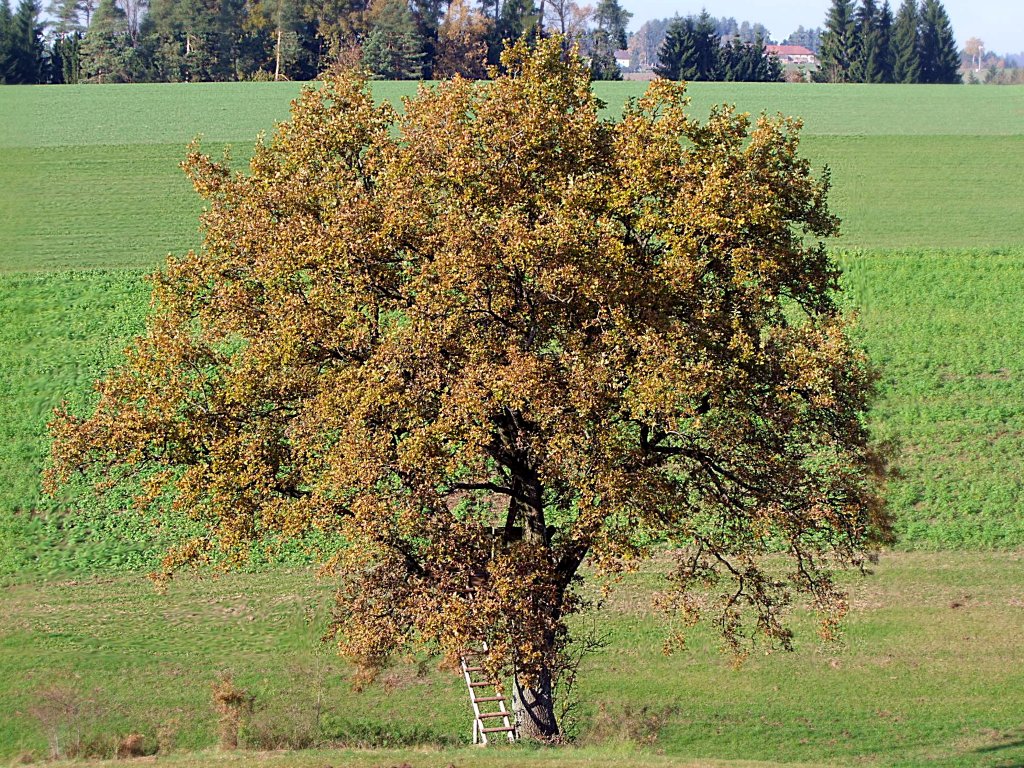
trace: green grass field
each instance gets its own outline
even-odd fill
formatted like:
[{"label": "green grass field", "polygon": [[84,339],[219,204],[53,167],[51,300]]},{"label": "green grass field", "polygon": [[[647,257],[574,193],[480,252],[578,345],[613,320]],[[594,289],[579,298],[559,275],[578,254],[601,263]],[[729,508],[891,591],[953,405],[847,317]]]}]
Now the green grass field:
[{"label": "green grass field", "polygon": [[[469,711],[460,677],[434,659],[391,667],[373,684],[358,692],[349,686],[350,670],[315,645],[330,595],[329,585],[316,585],[307,571],[228,575],[205,583],[185,578],[161,596],[142,578],[99,578],[12,586],[2,594],[11,619],[0,627],[0,727],[0,760],[27,752],[45,756],[49,737],[72,739],[77,728],[89,752],[111,754],[116,736],[134,732],[183,754],[176,764],[207,765],[190,753],[216,745],[216,716],[210,703],[212,683],[220,672],[230,669],[237,684],[256,695],[256,714],[242,730],[243,745],[254,748],[306,743],[315,737],[340,746],[406,751],[362,755],[320,753],[275,761],[275,765],[483,765],[611,765],[712,764],[707,761],[762,761],[767,764],[894,766],[1012,766],[1024,759],[1024,652],[1017,639],[1024,612],[1020,554],[914,554],[885,556],[872,577],[848,577],[853,611],[841,642],[827,646],[817,640],[808,621],[797,617],[798,641],[795,653],[754,654],[738,669],[707,631],[695,631],[689,650],[665,657],[660,651],[667,627],[647,606],[649,594],[661,584],[654,566],[626,580],[595,617],[607,636],[608,646],[585,661],[580,681],[577,748],[565,753],[531,749],[468,751]],[[46,709],[58,691],[78,704],[78,713],[59,716]],[[312,732],[319,694],[321,729]],[[319,606],[312,624],[306,622],[308,605]]]},{"label": "green grass field", "polygon": [[[0,180],[6,201],[0,212],[0,271],[119,267],[151,268],[166,254],[197,245],[196,214],[200,207],[177,166],[187,142],[201,134],[213,153],[231,143],[238,158],[247,158],[255,136],[287,116],[288,104],[300,87],[290,83],[221,83],[124,86],[14,87],[0,89],[0,112],[10,117],[0,124]],[[1024,243],[1024,227],[1019,190],[1024,173],[1024,86],[999,89],[901,86],[870,87],[697,83],[691,86],[694,115],[706,115],[711,105],[730,101],[754,115],[763,111],[803,116],[806,153],[819,168],[827,163],[833,170],[835,208],[845,221],[843,248],[997,247]],[[598,84],[597,90],[614,116],[626,99],[641,94],[643,83]],[[416,90],[412,83],[378,83],[375,93],[394,102]]]},{"label": "green grass field", "polygon": [[[629,580],[597,618],[611,644],[588,661],[581,681],[578,744],[567,752],[526,748],[468,751],[468,708],[459,678],[436,664],[397,666],[360,694],[347,685],[351,671],[317,647],[318,625],[305,622],[307,604],[322,624],[331,593],[285,553],[285,567],[198,583],[186,578],[161,597],[137,574],[153,565],[172,530],[159,533],[144,519],[81,499],[76,514],[39,493],[49,413],[60,400],[88,403],[91,382],[116,362],[120,349],[143,325],[148,299],[144,278],[167,254],[198,245],[198,202],[177,166],[187,141],[200,132],[215,154],[227,143],[244,160],[256,134],[284,118],[297,84],[0,87],[0,186],[0,548],[0,760],[46,756],[48,739],[81,737],[91,754],[111,756],[117,737],[138,730],[151,750],[162,743],[161,763],[184,766],[251,764],[254,753],[205,753],[217,739],[209,686],[223,669],[257,696],[257,713],[243,735],[249,748],[308,742],[317,689],[324,695],[319,740],[339,748],[259,755],[266,766],[645,766],[1024,766],[1024,656],[1018,641],[1024,608],[1024,282],[1024,88],[695,84],[691,88],[694,115],[727,100],[748,111],[803,115],[805,151],[817,166],[830,165],[844,236],[835,246],[864,345],[883,369],[883,389],[871,418],[877,435],[901,446],[888,494],[901,540],[872,578],[852,580],[852,612],[842,645],[818,645],[803,620],[796,654],[756,655],[735,671],[706,630],[698,630],[689,653],[662,656],[663,620],[642,607],[658,581],[648,572]],[[597,87],[612,115],[643,86],[625,82]],[[413,83],[381,83],[376,94],[393,101],[414,91]],[[75,717],[59,714],[62,695],[79,708]]]},{"label": "green grass field", "polygon": [[[1024,360],[1020,353],[1024,340],[1019,318],[1024,316],[1024,247],[985,251],[931,251],[849,252],[842,255],[850,306],[859,310],[862,341],[884,371],[883,394],[872,415],[878,436],[899,442],[898,474],[888,490],[903,548],[1015,547],[1024,545]],[[51,573],[153,567],[164,541],[153,537],[151,528],[131,512],[115,516],[85,504],[85,511],[71,518],[52,513],[61,507],[40,495],[39,478],[47,447],[45,424],[53,407],[63,398],[79,404],[88,400],[93,380],[114,363],[127,338],[141,330],[148,299],[142,273],[134,271],[83,271],[0,275],[0,347],[5,350],[0,381],[0,540],[0,573]]]}]

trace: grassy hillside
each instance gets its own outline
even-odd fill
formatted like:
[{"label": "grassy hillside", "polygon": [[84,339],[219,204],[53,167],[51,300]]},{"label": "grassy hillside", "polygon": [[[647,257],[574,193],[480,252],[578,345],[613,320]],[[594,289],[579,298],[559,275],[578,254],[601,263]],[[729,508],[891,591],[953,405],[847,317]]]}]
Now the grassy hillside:
[{"label": "grassy hillside", "polygon": [[[842,643],[822,646],[805,618],[797,617],[796,653],[754,654],[736,670],[708,631],[695,631],[688,651],[664,656],[665,623],[648,608],[650,593],[661,584],[654,568],[629,578],[594,617],[609,644],[585,662],[580,679],[579,751],[553,754],[544,750],[459,750],[469,739],[469,707],[459,675],[431,660],[394,666],[361,692],[350,688],[351,670],[315,645],[329,602],[330,584],[315,585],[309,572],[277,572],[257,577],[236,574],[205,582],[181,580],[162,596],[140,577],[12,586],[3,593],[6,616],[0,631],[0,762],[25,752],[44,757],[49,739],[57,735],[67,749],[79,731],[86,752],[110,757],[118,736],[140,732],[149,746],[186,752],[216,744],[216,716],[211,705],[211,684],[227,669],[239,686],[256,695],[256,714],[242,730],[243,744],[256,748],[324,741],[350,746],[397,748],[426,744],[441,752],[382,753],[359,766],[532,765],[561,765],[564,758],[586,765],[660,765],[662,761],[746,760],[785,763],[877,766],[988,767],[1019,765],[1024,758],[1020,713],[1024,703],[1024,653],[1016,635],[1021,622],[1020,554],[887,555],[870,578],[850,577],[853,608]],[[351,764],[344,755],[313,753],[321,762],[277,756],[278,765]],[[54,711],[57,700],[77,703],[77,714]],[[314,728],[319,700],[321,728]],[[207,764],[192,757],[181,764]]]},{"label": "grassy hillside", "polygon": [[[0,166],[0,186],[13,191],[0,214],[0,271],[112,268],[153,268],[168,252],[183,252],[199,244],[197,217],[202,205],[179,167],[184,144],[137,144],[122,146],[15,147],[3,150],[6,162]],[[806,136],[802,146],[818,167],[830,164],[833,180],[833,207],[843,220],[841,247],[884,248],[926,247],[945,248],[992,247],[1024,243],[1024,222],[1018,190],[1024,174],[1024,135],[1010,136]],[[252,143],[244,143],[233,152],[244,163]],[[205,148],[218,157],[224,145],[210,142]]]},{"label": "grassy hillside", "polygon": [[819,165],[828,164],[833,172],[832,206],[843,222],[837,247],[878,249],[926,247],[935,249],[986,248],[1024,244],[1024,134],[1012,136],[809,136],[802,142],[806,155]]},{"label": "grassy hillside", "polygon": [[[903,548],[1024,546],[1024,398],[1024,332],[1018,318],[1024,315],[1024,248],[1002,250],[953,252],[915,250],[842,255],[850,306],[859,309],[863,342],[884,371],[883,395],[872,414],[878,435],[900,443],[899,474],[888,489]],[[58,508],[39,494],[39,475],[47,448],[45,424],[53,407],[65,398],[79,404],[88,401],[92,381],[114,362],[127,337],[141,329],[147,302],[147,287],[138,271],[0,275],[0,406],[0,573],[151,567],[162,546],[147,523],[130,513],[112,517],[87,502],[88,513],[72,519],[38,513]]]},{"label": "grassy hillside", "polygon": [[[886,369],[885,393],[874,413],[878,431],[903,443],[899,475],[889,489],[905,547],[1024,545],[1020,487],[1024,406],[1019,360],[1024,228],[1020,202],[1024,186],[1024,88],[992,89],[861,86],[849,87],[694,83],[694,114],[705,114],[711,104],[735,100],[742,109],[804,115],[804,148],[815,163],[833,168],[835,209],[844,217],[842,247],[868,249],[845,258],[853,306],[862,311],[865,344]],[[146,300],[140,272],[159,264],[164,254],[198,245],[198,201],[177,166],[187,139],[204,132],[213,152],[234,141],[237,154],[246,157],[254,135],[285,116],[297,84],[167,85],[0,89],[0,108],[13,117],[0,125],[0,183],[8,192],[0,220],[0,342],[8,352],[0,362],[4,409],[0,459],[0,571],[133,567],[152,560],[159,547],[144,524],[131,517],[112,518],[98,511],[76,522],[42,514],[53,506],[38,495],[38,474],[46,446],[44,424],[52,407],[63,398],[87,399],[89,382],[111,363],[124,340],[141,327]],[[644,86],[621,82],[597,86],[613,115]],[[415,89],[411,83],[377,83],[377,95],[394,101]],[[73,114],[74,120],[45,119],[47,114]],[[67,268],[101,269],[97,272],[63,272]]]},{"label": "grassy hillside", "polygon": [[975,252],[912,251],[846,255],[841,259],[851,304],[860,314],[863,343],[883,372],[883,394],[872,413],[877,436],[896,440],[899,448],[896,470],[888,494],[902,541],[906,546],[984,547],[1024,545],[1024,387],[1024,365],[1020,318],[1024,312],[1024,248]]},{"label": "grassy hillside", "polygon": [[[251,142],[258,132],[270,129],[274,121],[287,118],[289,101],[299,93],[301,83],[182,83],[178,84],[98,85],[48,87],[20,86],[0,89],[0,110],[11,118],[0,127],[0,147],[51,147],[138,144],[183,144],[198,134],[213,142]],[[930,135],[1021,135],[1020,109],[1024,109],[1024,85],[993,89],[952,86],[925,86],[820,85],[698,82],[687,86],[695,114],[706,114],[710,106],[727,102],[753,114],[764,112],[803,116],[807,135]],[[646,86],[639,82],[595,83],[595,93],[608,104],[608,113],[618,115],[627,98],[639,96]],[[396,103],[416,92],[416,82],[374,82],[373,89],[378,98]]]},{"label": "grassy hillside", "polygon": [[[132,86],[13,87],[0,90],[0,111],[11,117],[0,124],[0,145],[6,160],[0,167],[0,182],[9,202],[0,211],[0,270],[123,267],[150,268],[168,252],[185,250],[197,243],[196,220],[199,204],[177,166],[188,140],[201,133],[210,150],[219,154],[224,143],[233,143],[236,156],[246,159],[256,135],[287,116],[288,103],[300,86],[290,83],[168,84]],[[1020,180],[1024,175],[1024,86],[1000,89],[902,86],[823,86],[693,83],[693,114],[703,117],[713,103],[736,102],[740,109],[803,116],[806,154],[819,169],[827,163],[833,170],[835,209],[846,221],[842,247],[994,247],[1024,243],[1024,216],[1020,216]],[[609,103],[609,114],[618,114],[625,99],[642,93],[642,83],[598,84],[597,93]],[[415,91],[412,83],[376,83],[377,96],[395,101]],[[54,115],[74,116],[56,121]]]},{"label": "grassy hillside", "polygon": [[0,167],[0,187],[15,191],[6,198],[0,217],[0,266],[1,271],[113,268],[154,268],[170,252],[183,252],[199,244],[198,219],[201,204],[179,167],[184,151],[183,145],[153,145],[139,144],[112,147],[80,146],[17,148],[3,149],[5,161]]}]

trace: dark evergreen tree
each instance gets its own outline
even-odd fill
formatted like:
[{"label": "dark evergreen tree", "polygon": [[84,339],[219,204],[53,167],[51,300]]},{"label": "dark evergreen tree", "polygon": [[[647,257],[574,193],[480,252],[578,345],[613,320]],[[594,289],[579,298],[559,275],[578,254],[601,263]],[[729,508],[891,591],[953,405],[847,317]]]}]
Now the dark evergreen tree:
[{"label": "dark evergreen tree", "polygon": [[141,68],[137,53],[131,46],[127,18],[124,12],[111,0],[101,0],[93,15],[91,23],[82,41],[81,48],[81,73],[83,81],[101,83],[131,82],[139,77]]},{"label": "dark evergreen tree", "polygon": [[715,80],[718,73],[718,48],[717,39],[713,41],[709,39],[709,34],[714,34],[714,29],[706,25],[702,25],[692,16],[675,19],[665,37],[665,41],[657,54],[658,64],[653,70],[658,76],[674,80]]},{"label": "dark evergreen tree", "polygon": [[854,13],[853,55],[850,64],[848,80],[852,82],[879,82],[880,70],[877,30],[877,22],[878,10],[874,0],[862,0]]},{"label": "dark evergreen tree", "polygon": [[591,37],[591,77],[595,80],[621,80],[621,73],[615,58],[615,51],[626,48],[627,42],[626,27],[632,17],[631,13],[623,9],[616,0],[599,0],[593,18],[596,27]]},{"label": "dark evergreen tree", "polygon": [[747,43],[740,35],[734,35],[728,43],[722,45],[713,19],[705,12],[699,17],[676,18],[670,25],[658,56],[660,65],[654,69],[659,76],[677,80],[777,81],[782,79],[782,67],[777,58],[766,53],[765,38],[759,36]]},{"label": "dark evergreen tree", "polygon": [[820,58],[821,65],[817,77],[820,81],[836,83],[850,81],[850,67],[856,55],[856,39],[853,0],[834,0],[827,17],[821,45]]},{"label": "dark evergreen tree", "polygon": [[880,77],[874,82],[890,83],[894,82],[894,66],[893,43],[892,37],[894,20],[889,0],[885,0],[877,16],[875,33],[877,38],[878,73]]},{"label": "dark evergreen tree", "polygon": [[942,83],[961,83],[962,79],[959,72],[960,58],[950,21],[940,0],[924,0],[921,12],[920,37],[920,82],[937,84]]},{"label": "dark evergreen tree", "polygon": [[690,71],[694,66],[695,45],[694,41],[695,27],[692,17],[681,18],[677,17],[669,25],[663,42],[658,52],[658,64],[655,68],[655,72],[658,76],[671,80],[684,80],[683,71]]},{"label": "dark evergreen tree", "polygon": [[13,18],[10,8],[5,0],[0,0],[0,84],[6,84],[11,82],[14,58],[12,49],[13,45],[12,31],[13,23]]},{"label": "dark evergreen tree", "polygon": [[683,75],[685,79],[694,80],[712,81],[721,79],[721,39],[717,31],[714,21],[707,12],[703,11],[697,19],[696,23],[694,40],[696,48],[696,69],[687,75]]},{"label": "dark evergreen tree", "polygon": [[737,37],[721,48],[722,64],[721,68],[723,80],[741,82],[775,82],[782,80],[783,68],[777,57],[768,53],[762,39],[757,39],[752,43],[745,43]]},{"label": "dark evergreen tree", "polygon": [[64,37],[54,39],[50,54],[50,80],[55,83],[76,84],[81,81],[81,47],[82,35],[76,31]]},{"label": "dark evergreen tree", "polygon": [[386,0],[375,15],[370,32],[362,47],[362,64],[376,79],[419,79],[422,75],[423,46],[414,17],[405,0]]},{"label": "dark evergreen tree", "polygon": [[[46,82],[46,70],[45,47],[43,41],[43,26],[39,17],[39,7],[34,0],[21,0],[9,23],[7,35],[7,64],[5,68],[5,81],[9,84],[35,84]],[[5,4],[7,0],[0,0]]]},{"label": "dark evergreen tree", "polygon": [[[259,32],[263,49],[268,50],[266,65],[273,71],[278,41],[278,9],[287,0],[273,0],[248,4],[243,0],[152,0],[141,33],[147,61],[153,79],[164,81],[219,81],[236,79],[239,75],[239,61],[242,56],[241,46],[246,39],[245,28],[254,16],[258,16],[262,25]],[[296,36],[289,28],[287,38],[282,28],[281,44],[297,48]],[[289,21],[295,16],[290,8],[281,12]]]},{"label": "dark evergreen tree", "polygon": [[739,37],[735,36],[730,41],[723,45],[721,52],[722,58],[721,72],[722,80],[740,82],[747,81],[747,76],[749,72],[749,61],[746,55],[747,44],[743,43]]},{"label": "dark evergreen tree", "polygon": [[417,33],[421,41],[423,55],[422,60],[422,76],[427,79],[432,79],[435,59],[437,54],[440,23],[445,11],[445,2],[441,0],[411,0],[411,8],[417,28]]},{"label": "dark evergreen tree", "polygon": [[904,0],[897,14],[892,33],[892,50],[893,82],[900,83],[917,83],[920,79],[919,13],[917,0]]}]

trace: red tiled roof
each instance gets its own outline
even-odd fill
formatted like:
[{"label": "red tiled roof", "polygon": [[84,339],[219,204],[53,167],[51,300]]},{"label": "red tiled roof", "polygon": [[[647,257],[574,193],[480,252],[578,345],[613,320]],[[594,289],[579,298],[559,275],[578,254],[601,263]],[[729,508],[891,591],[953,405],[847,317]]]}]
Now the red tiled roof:
[{"label": "red tiled roof", "polygon": [[765,47],[768,53],[773,53],[780,56],[796,56],[801,55],[806,56],[813,55],[813,52],[805,47],[794,45],[766,45]]}]

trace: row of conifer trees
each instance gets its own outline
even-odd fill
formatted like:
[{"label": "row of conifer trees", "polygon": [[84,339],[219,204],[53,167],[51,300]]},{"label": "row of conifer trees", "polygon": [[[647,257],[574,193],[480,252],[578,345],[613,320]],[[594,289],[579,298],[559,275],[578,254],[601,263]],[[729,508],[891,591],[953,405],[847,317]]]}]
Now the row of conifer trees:
[{"label": "row of conifer trees", "polygon": [[940,0],[904,0],[895,16],[887,0],[880,6],[873,0],[862,0],[856,7],[853,0],[833,0],[822,36],[817,79],[826,82],[900,83],[958,83],[962,80],[959,71],[960,57],[949,18]]},{"label": "row of conifer trees", "polygon": [[[313,78],[335,61],[360,63],[379,78],[400,79],[486,75],[485,63],[495,63],[505,40],[536,32],[540,17],[539,0],[195,0],[55,0],[47,10],[53,21],[45,33],[37,0],[20,0],[15,11],[0,0],[0,83],[166,81]],[[895,16],[887,0],[833,0],[821,40],[817,79],[827,82],[910,83],[960,83],[960,58],[949,19],[940,0],[904,0]],[[782,74],[777,62],[765,54],[763,40],[722,43],[707,15],[673,19],[659,53],[658,73],[677,80],[777,80]],[[546,29],[565,33],[589,54],[595,79],[618,79],[614,51],[626,45],[625,28],[630,16],[615,0],[600,0],[590,12],[572,0],[547,0]]]},{"label": "row of conifer trees", "polygon": [[700,81],[777,81],[782,79],[782,66],[776,58],[768,54],[765,46],[766,40],[758,35],[751,41],[745,41],[738,35],[724,41],[714,20],[706,11],[697,17],[676,18],[670,23],[658,52],[659,63],[654,70],[660,76],[675,80]]},{"label": "row of conifer trees", "polygon": [[21,0],[16,14],[10,13],[6,0],[0,0],[0,83],[79,82],[202,81],[253,79],[310,80],[336,63],[359,64],[381,79],[414,79],[452,76],[485,77],[487,64],[496,64],[504,41],[538,34],[542,7],[546,31],[561,32],[591,60],[595,79],[619,79],[614,52],[626,46],[626,25],[630,17],[617,0],[601,0],[586,8],[570,0],[345,0],[54,0],[47,13],[51,20],[44,29],[37,0]]}]

